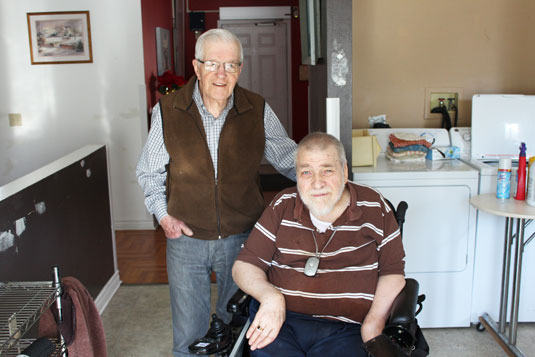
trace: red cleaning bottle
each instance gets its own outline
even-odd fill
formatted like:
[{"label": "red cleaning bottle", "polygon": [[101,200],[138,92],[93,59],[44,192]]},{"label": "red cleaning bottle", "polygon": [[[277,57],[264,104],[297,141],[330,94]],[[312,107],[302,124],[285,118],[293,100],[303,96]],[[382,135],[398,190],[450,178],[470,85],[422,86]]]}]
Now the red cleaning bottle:
[{"label": "red cleaning bottle", "polygon": [[524,142],[522,142],[520,148],[519,160],[518,164],[516,193],[514,197],[517,200],[525,200],[526,168],[526,146]]}]

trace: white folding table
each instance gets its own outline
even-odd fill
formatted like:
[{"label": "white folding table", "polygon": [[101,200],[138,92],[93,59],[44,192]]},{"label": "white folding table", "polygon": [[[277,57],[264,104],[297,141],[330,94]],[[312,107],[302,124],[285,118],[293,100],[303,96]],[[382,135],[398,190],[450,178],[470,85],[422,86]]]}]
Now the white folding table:
[{"label": "white folding table", "polygon": [[[535,207],[529,206],[523,200],[507,199],[497,199],[494,193],[475,196],[471,198],[470,203],[477,209],[495,215],[505,217],[506,221],[504,239],[504,247],[499,318],[497,323],[486,312],[479,319],[502,347],[510,356],[525,356],[516,346],[518,321],[520,289],[522,266],[522,258],[524,247],[534,239],[535,233],[526,240],[524,236],[524,229],[535,217]],[[508,296],[511,284],[512,288],[511,297],[510,325],[506,332]],[[513,268],[512,282],[509,281],[511,264]],[[514,251],[514,261],[511,260],[511,256]],[[513,242],[515,246],[512,251]]]}]

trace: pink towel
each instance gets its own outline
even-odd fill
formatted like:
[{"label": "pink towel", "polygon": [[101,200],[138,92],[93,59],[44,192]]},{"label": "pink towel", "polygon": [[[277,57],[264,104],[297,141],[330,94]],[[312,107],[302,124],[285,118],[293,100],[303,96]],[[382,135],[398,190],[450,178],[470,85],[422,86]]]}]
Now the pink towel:
[{"label": "pink towel", "polygon": [[[87,290],[79,280],[73,277],[66,277],[62,279],[62,283],[64,294],[68,294],[72,300],[74,307],[73,324],[74,322],[74,338],[68,346],[68,353],[73,356],[102,357],[107,357],[105,334],[100,315],[94,303],[93,299]],[[58,333],[55,319],[51,308],[42,315],[39,324],[39,336],[44,337],[57,337]]]}]

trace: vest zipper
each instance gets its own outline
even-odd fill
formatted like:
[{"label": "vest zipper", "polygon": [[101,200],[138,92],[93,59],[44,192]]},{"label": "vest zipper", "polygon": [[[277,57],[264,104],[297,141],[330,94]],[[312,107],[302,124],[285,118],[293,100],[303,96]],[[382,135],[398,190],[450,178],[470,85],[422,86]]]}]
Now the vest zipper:
[{"label": "vest zipper", "polygon": [[215,203],[216,207],[217,223],[218,235],[218,239],[222,239],[221,230],[220,215],[218,201],[218,181],[216,178],[215,183]]}]

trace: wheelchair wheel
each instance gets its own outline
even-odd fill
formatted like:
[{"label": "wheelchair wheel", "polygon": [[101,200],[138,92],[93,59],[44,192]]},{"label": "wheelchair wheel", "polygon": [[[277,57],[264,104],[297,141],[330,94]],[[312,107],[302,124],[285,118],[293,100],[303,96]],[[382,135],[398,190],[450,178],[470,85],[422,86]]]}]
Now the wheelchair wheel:
[{"label": "wheelchair wheel", "polygon": [[478,332],[482,332],[485,331],[486,328],[485,327],[481,322],[478,322],[476,325],[476,329]]}]

